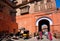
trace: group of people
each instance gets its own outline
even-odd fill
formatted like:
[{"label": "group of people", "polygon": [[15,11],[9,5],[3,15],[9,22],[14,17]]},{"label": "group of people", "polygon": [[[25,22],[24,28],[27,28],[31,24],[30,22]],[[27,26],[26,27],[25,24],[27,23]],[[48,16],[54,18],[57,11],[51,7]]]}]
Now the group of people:
[{"label": "group of people", "polygon": [[52,41],[52,34],[50,32],[46,32],[43,34],[40,30],[39,35],[40,33],[39,37],[40,35],[40,39],[42,39],[42,36],[45,35],[47,39],[50,39],[48,40]]},{"label": "group of people", "polygon": [[43,35],[47,37],[46,38],[50,40],[51,41],[52,41],[52,35],[50,31],[48,31],[47,25],[43,25],[45,26],[42,26],[42,31],[39,31],[39,35],[41,40]]}]

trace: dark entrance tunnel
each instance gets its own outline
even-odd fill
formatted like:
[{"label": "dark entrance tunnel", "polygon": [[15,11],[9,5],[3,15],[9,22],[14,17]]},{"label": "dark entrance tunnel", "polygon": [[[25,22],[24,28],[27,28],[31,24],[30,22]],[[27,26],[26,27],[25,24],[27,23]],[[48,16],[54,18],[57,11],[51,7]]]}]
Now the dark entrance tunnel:
[{"label": "dark entrance tunnel", "polygon": [[42,25],[45,25],[43,24],[47,25],[48,33],[50,30],[50,24],[48,20],[44,19],[40,21],[39,21],[38,25],[39,23],[38,27],[38,31],[42,31]]}]

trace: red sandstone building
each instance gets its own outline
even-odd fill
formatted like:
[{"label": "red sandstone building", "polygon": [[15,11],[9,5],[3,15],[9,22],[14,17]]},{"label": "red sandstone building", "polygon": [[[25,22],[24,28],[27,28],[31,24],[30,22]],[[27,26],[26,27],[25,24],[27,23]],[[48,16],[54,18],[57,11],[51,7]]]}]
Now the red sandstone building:
[{"label": "red sandstone building", "polygon": [[30,33],[33,34],[36,32],[40,31],[41,30],[41,26],[44,24],[46,24],[48,26],[48,30],[52,32],[56,31],[59,32],[60,32],[59,28],[60,30],[60,20],[59,16],[60,14],[56,9],[56,5],[55,0],[19,0],[21,1],[17,0],[18,2],[16,5],[19,7],[15,10],[17,11],[16,15],[17,13],[16,17],[16,21],[18,25],[18,31],[20,28],[24,28],[28,30],[29,30]]},{"label": "red sandstone building", "polygon": [[[13,4],[10,3],[9,5],[7,3],[9,3],[9,2],[6,1],[7,3],[3,3],[7,5],[6,9],[3,9],[5,12],[0,12],[1,13],[1,17],[3,17],[0,21],[1,23],[0,23],[1,25],[0,24],[1,32],[2,30],[5,30],[5,31],[7,30],[11,32],[14,32],[14,31],[19,31],[21,28],[24,28],[30,31],[29,31],[31,34],[34,34],[35,32],[39,32],[41,30],[42,27],[41,26],[43,26],[44,24],[48,26],[48,31],[50,31],[54,33],[55,31],[60,32],[60,18],[59,18],[60,17],[59,15],[60,15],[60,11],[56,9],[56,4],[55,4],[55,0],[9,0],[14,2],[16,2],[14,3],[15,4],[15,6]],[[9,10],[13,11],[13,13],[11,13],[13,16],[10,15]],[[9,10],[6,11],[7,8],[10,8]],[[6,19],[5,19],[5,17],[3,17],[3,15],[8,17],[6,17]],[[6,29],[1,28],[2,27],[6,28]],[[2,25],[2,22],[4,25]],[[11,10],[12,8],[13,10]],[[14,10],[16,10],[14,11]],[[17,11],[15,12],[15,11]],[[2,14],[3,13],[3,15]],[[3,19],[3,21],[2,20]],[[5,21],[6,20],[6,22]],[[16,23],[18,23],[16,24]],[[7,26],[5,27],[5,26]],[[1,2],[1,1],[0,1]],[[11,6],[11,7],[10,7]],[[5,14],[5,15],[4,14]],[[15,16],[14,15],[15,15]],[[13,17],[14,16],[14,17]],[[4,19],[3,19],[4,18]],[[4,19],[5,19],[5,20]]]},{"label": "red sandstone building", "polygon": [[[16,11],[14,10],[14,6],[17,6],[13,4],[12,1],[6,0],[0,0],[0,32],[10,33],[14,32],[14,29],[16,29],[17,31],[17,26],[15,18],[15,15]],[[16,27],[16,28],[15,28],[15,27]]]}]

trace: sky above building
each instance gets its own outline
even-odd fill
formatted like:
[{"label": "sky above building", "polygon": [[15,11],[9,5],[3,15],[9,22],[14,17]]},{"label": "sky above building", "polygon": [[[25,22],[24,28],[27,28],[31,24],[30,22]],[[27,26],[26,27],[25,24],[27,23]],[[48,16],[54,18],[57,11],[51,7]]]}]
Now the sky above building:
[{"label": "sky above building", "polygon": [[60,0],[56,0],[56,7],[59,8],[60,8]]}]

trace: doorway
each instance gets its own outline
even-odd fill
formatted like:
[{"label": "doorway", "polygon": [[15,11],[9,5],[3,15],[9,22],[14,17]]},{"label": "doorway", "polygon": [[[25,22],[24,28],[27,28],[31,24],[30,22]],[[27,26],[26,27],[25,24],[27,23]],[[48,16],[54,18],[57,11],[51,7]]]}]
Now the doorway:
[{"label": "doorway", "polygon": [[43,27],[44,30],[45,26],[44,28],[43,26],[45,25],[48,27],[46,28],[49,33],[50,31],[50,24],[48,20],[44,19],[42,20],[40,20],[38,24],[38,32],[42,31],[42,27]]}]

